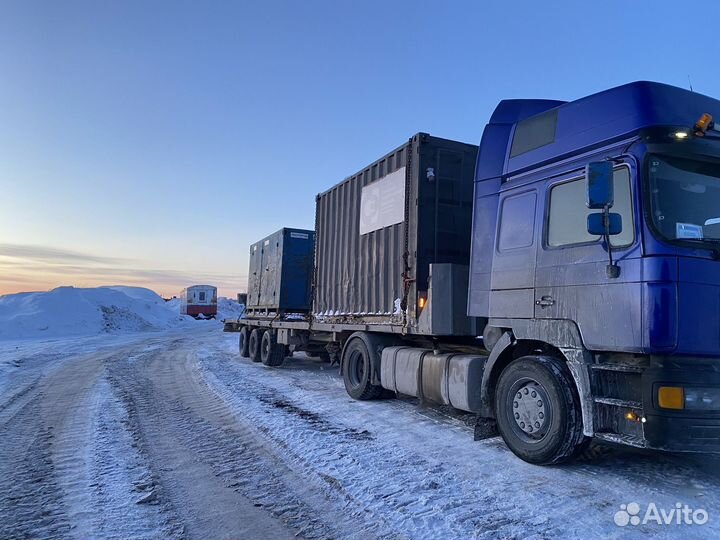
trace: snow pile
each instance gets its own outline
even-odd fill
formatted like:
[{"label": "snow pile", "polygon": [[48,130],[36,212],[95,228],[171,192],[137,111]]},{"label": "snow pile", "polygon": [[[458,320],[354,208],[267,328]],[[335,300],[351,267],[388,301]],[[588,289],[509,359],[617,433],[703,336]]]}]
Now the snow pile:
[{"label": "snow pile", "polygon": [[171,299],[166,301],[166,306],[175,313],[179,315],[180,313],[181,303],[181,299],[176,297],[174,297]]},{"label": "snow pile", "polygon": [[115,286],[92,288],[59,287],[48,292],[24,293],[0,296],[0,339],[94,335],[106,332],[119,333],[166,329],[182,324],[191,319],[168,307],[162,298],[147,288]]},{"label": "snow pile", "polygon": [[235,300],[224,297],[219,297],[217,309],[218,309],[217,317],[219,320],[230,319],[237,319],[243,316],[245,312],[245,305],[239,303]]}]

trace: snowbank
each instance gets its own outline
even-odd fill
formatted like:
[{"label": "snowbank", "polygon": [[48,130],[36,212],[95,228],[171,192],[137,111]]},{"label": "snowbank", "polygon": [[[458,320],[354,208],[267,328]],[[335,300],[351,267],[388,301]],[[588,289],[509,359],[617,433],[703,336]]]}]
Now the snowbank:
[{"label": "snowbank", "polygon": [[94,335],[106,332],[119,333],[166,329],[193,321],[189,317],[181,315],[166,304],[162,298],[147,288],[114,286],[93,288],[60,287],[48,292],[24,293],[0,296],[0,339],[12,339],[42,337],[46,338]]},{"label": "snowbank", "polygon": [[218,297],[218,313],[217,317],[219,320],[228,319],[237,319],[243,316],[245,312],[245,306],[232,299],[225,297]]}]

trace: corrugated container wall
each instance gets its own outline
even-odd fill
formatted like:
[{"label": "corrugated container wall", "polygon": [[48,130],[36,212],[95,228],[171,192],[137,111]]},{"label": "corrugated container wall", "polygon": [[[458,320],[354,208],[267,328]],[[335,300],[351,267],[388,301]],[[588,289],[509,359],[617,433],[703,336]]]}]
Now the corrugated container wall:
[{"label": "corrugated container wall", "polygon": [[474,170],[477,146],[434,137],[422,133],[414,136],[405,144],[316,198],[316,262],[313,312],[317,321],[403,325],[409,332],[426,333],[418,325],[418,299],[428,292],[430,264],[447,263],[454,265],[469,265]]},{"label": "corrugated container wall", "polygon": [[310,309],[314,243],[315,233],[310,230],[284,228],[250,246],[247,303],[246,308],[249,312],[306,312]]}]

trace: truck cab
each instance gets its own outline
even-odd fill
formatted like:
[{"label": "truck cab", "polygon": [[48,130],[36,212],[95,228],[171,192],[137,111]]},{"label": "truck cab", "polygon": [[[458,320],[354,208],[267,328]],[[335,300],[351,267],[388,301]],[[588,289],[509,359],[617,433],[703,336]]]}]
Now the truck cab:
[{"label": "truck cab", "polygon": [[[528,461],[547,462],[560,455],[547,449],[551,422],[571,422],[563,444],[577,446],[584,436],[641,447],[685,451],[715,451],[720,449],[720,133],[714,130],[713,117],[720,118],[720,100],[659,83],[635,82],[567,103],[547,100],[506,100],[499,104],[484,131],[476,167],[473,233],[467,314],[487,321],[483,337],[489,353],[482,384],[483,416],[495,418],[501,433],[513,451]],[[556,382],[570,382],[570,392],[564,395],[547,388],[555,372]],[[525,399],[533,393],[547,399]]]}]

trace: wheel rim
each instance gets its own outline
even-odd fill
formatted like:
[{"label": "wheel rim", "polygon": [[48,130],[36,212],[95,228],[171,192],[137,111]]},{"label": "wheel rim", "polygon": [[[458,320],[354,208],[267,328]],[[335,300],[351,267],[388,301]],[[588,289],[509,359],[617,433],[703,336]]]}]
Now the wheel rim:
[{"label": "wheel rim", "polygon": [[514,383],[508,393],[506,404],[508,420],[516,436],[528,443],[537,443],[543,440],[548,432],[553,420],[553,406],[546,390],[540,383],[531,378],[522,378]]},{"label": "wheel rim", "polygon": [[350,382],[353,387],[358,387],[362,385],[365,375],[365,368],[362,354],[358,351],[353,351],[349,359],[348,372]]}]

